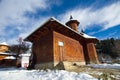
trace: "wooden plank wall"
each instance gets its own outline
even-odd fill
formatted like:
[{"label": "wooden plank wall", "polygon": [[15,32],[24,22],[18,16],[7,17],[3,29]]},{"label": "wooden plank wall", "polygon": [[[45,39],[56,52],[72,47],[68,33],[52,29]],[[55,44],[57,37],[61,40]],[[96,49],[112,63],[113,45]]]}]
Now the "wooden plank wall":
[{"label": "wooden plank wall", "polygon": [[0,55],[0,60],[2,60],[6,57],[8,56],[4,55]]},{"label": "wooden plank wall", "polygon": [[88,43],[87,46],[88,54],[89,58],[89,62],[92,63],[98,63],[98,59],[95,46],[94,43]]},{"label": "wooden plank wall", "polygon": [[[82,46],[80,42],[76,40],[66,36],[62,34],[58,33],[54,31],[53,33],[54,43],[54,61],[60,61],[62,55],[62,60],[65,61],[75,61],[73,62],[77,61],[75,62],[79,61],[84,62],[85,60],[84,59],[84,55]],[[60,46],[58,45],[58,41],[60,41],[64,43],[64,46]],[[63,51],[60,50],[61,48],[62,50]]]},{"label": "wooden plank wall", "polygon": [[40,63],[53,61],[53,39],[52,32],[50,32],[50,33],[43,37],[42,36],[40,40],[33,43],[33,53],[35,56],[33,57],[36,57],[36,63]]}]

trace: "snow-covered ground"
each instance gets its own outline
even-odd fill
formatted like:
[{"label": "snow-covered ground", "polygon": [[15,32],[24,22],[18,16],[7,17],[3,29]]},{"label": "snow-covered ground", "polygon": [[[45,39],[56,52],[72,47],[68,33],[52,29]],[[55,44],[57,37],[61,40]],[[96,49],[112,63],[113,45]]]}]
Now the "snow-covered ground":
[{"label": "snow-covered ground", "polygon": [[41,70],[27,70],[12,68],[4,68],[0,69],[0,80],[98,80],[89,75],[85,73],[67,72],[69,71],[61,70],[45,70],[47,71]]},{"label": "snow-covered ground", "polygon": [[[86,73],[85,71],[78,73],[74,72],[70,72],[63,70],[49,70],[49,69],[45,71],[46,70],[29,70],[14,68],[0,68],[0,80],[23,80],[21,79],[26,80],[99,80],[89,75],[89,73],[92,73],[90,72],[89,71],[88,69]],[[110,68],[119,70],[120,68],[120,64],[93,64],[95,65],[91,64],[93,65],[87,65],[94,68]],[[117,78],[117,80],[119,80],[120,77],[118,73]],[[98,74],[100,75],[103,73],[98,72]],[[96,75],[97,73],[97,72],[95,73]]]},{"label": "snow-covered ground", "polygon": [[95,68],[105,68],[116,69],[120,69],[120,64],[91,64],[87,66],[89,66]]}]

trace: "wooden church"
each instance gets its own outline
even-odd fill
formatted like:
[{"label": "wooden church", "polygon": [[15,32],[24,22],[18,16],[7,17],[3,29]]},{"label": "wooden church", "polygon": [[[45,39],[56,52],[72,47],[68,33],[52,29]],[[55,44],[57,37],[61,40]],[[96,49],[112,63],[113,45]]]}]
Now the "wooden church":
[{"label": "wooden church", "polygon": [[32,53],[33,57],[32,62],[35,68],[40,69],[45,69],[49,68],[50,69],[57,68],[61,68],[61,67],[67,70],[75,68],[77,66],[94,63],[98,63],[99,62],[98,59],[95,46],[94,43],[98,42],[98,39],[94,38],[96,37],[88,36],[87,34],[80,32],[79,34],[78,29],[79,21],[75,20],[71,18],[66,24],[66,25],[63,24],[56,19],[54,18],[50,18],[42,25],[27,37],[26,36],[25,41],[29,41],[32,42]]}]

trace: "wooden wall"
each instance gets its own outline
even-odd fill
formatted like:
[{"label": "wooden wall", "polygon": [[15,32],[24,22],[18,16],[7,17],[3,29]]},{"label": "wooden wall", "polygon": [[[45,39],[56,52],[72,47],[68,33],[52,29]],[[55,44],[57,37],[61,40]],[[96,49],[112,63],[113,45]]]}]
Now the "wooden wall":
[{"label": "wooden wall", "polygon": [[6,57],[8,56],[4,55],[0,55],[0,60],[2,60]]},{"label": "wooden wall", "polygon": [[36,60],[35,59],[36,63],[48,62],[53,61],[53,39],[52,32],[50,32],[50,33],[40,39],[39,41],[35,41],[33,44],[33,53]]},{"label": "wooden wall", "polygon": [[83,44],[84,49],[83,47],[84,51],[85,60],[87,64],[94,63],[98,63],[99,62],[98,59],[95,46],[94,43],[90,42],[89,43],[85,42]]},{"label": "wooden wall", "polygon": [[98,59],[95,46],[94,43],[88,43],[87,45],[88,53],[90,61],[90,63],[98,63]]},{"label": "wooden wall", "polygon": [[[47,62],[65,61],[76,62],[80,62],[93,63],[97,63],[98,61],[96,50],[94,44],[95,43],[89,42],[90,43],[86,42],[82,41],[82,42],[79,41],[66,36],[55,31],[51,32],[53,31],[50,32],[46,35],[40,38],[39,41],[37,41],[33,42],[33,49],[32,47],[33,51],[32,49],[34,56],[34,58],[36,62],[35,64]],[[57,43],[62,42],[64,42],[62,43],[65,45],[61,46]]]},{"label": "wooden wall", "polygon": [[[54,61],[72,61],[76,62],[78,61],[81,62],[79,61],[84,62],[84,57],[83,50],[82,46],[80,42],[76,40],[61,34],[54,31],[53,33],[54,43]],[[58,43],[59,41],[64,43],[64,46],[59,46]]]}]

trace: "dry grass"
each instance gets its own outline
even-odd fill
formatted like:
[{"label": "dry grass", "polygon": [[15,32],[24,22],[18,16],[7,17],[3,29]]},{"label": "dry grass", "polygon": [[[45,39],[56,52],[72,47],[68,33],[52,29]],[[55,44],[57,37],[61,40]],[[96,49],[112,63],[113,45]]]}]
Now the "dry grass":
[{"label": "dry grass", "polygon": [[[102,80],[120,80],[120,70],[116,69],[103,69],[93,68],[86,66],[79,66],[78,69],[71,70],[69,71],[74,71],[78,73],[81,72],[82,72],[92,75],[94,77],[98,78],[98,80],[100,80],[102,77]],[[111,79],[108,79],[109,78]]]}]

